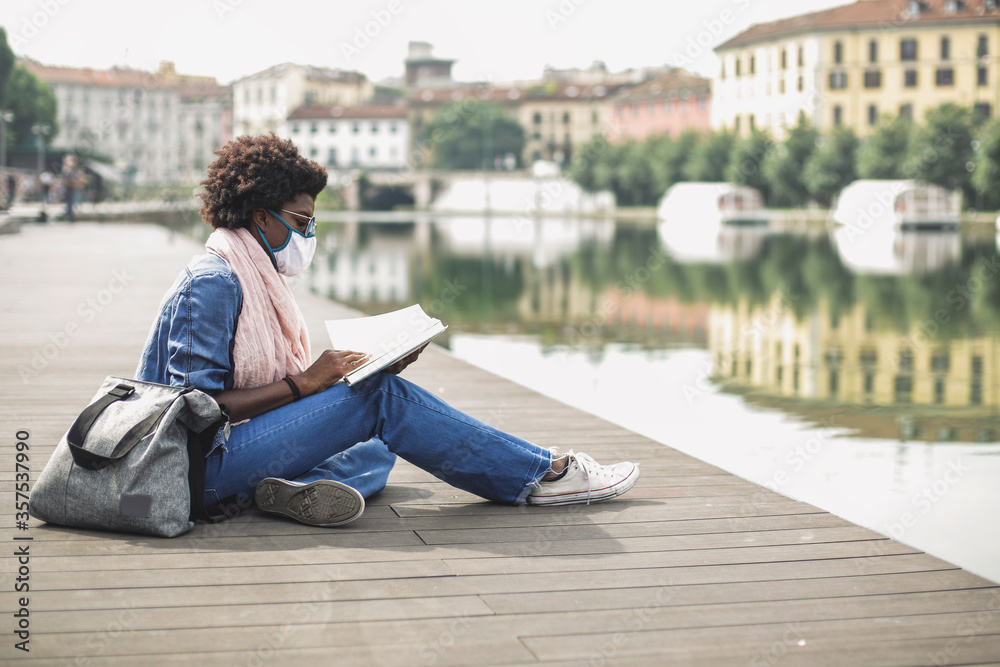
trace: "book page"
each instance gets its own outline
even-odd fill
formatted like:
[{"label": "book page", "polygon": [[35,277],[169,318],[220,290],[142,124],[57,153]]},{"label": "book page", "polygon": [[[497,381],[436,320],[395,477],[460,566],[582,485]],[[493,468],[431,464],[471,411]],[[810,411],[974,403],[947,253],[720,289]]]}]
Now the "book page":
[{"label": "book page", "polygon": [[433,338],[447,328],[438,319],[429,317],[418,304],[386,314],[367,317],[325,321],[334,349],[361,352],[371,355],[370,359],[345,377],[349,384],[363,379],[402,358]]}]

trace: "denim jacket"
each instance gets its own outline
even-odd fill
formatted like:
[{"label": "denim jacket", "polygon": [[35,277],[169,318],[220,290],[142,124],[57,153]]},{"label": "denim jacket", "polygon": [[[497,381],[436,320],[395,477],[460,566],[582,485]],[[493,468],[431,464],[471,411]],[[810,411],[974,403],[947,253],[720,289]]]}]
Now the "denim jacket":
[{"label": "denim jacket", "polygon": [[236,275],[224,260],[216,255],[208,253],[194,257],[164,296],[150,331],[135,374],[135,379],[175,386],[191,386],[210,394],[233,388],[233,353],[236,328],[242,305],[242,290]]}]

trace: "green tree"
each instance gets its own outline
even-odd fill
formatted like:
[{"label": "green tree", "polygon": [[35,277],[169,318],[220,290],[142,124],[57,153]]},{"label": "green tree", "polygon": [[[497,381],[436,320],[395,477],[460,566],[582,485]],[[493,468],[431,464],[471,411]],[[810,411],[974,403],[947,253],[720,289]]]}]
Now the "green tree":
[{"label": "green tree", "polygon": [[972,174],[972,185],[980,198],[978,207],[988,210],[995,210],[1000,208],[1000,190],[997,186],[1000,181],[1000,120],[994,119],[982,125],[977,133],[978,146],[975,151],[975,168]]},{"label": "green tree", "polygon": [[426,127],[421,140],[432,149],[435,166],[447,169],[493,169],[495,160],[510,154],[516,155],[517,165],[521,165],[525,139],[524,129],[517,121],[507,117],[500,106],[488,104],[458,104],[445,109]]},{"label": "green tree", "polygon": [[599,165],[605,158],[605,154],[610,147],[606,137],[598,135],[578,149],[567,170],[567,175],[586,192],[594,192],[601,189],[597,182],[597,174]]},{"label": "green tree", "polygon": [[658,193],[653,204],[675,183],[686,180],[683,171],[700,140],[700,135],[691,129],[681,133],[675,140],[668,135],[648,138],[647,141],[650,145],[651,165]]},{"label": "green tree", "polygon": [[15,57],[7,42],[6,30],[0,25],[0,110],[6,109],[6,88],[8,79],[15,63]]},{"label": "green tree", "polygon": [[35,140],[30,128],[37,123],[46,124],[51,128],[46,141],[51,141],[58,131],[56,99],[47,84],[36,77],[23,66],[17,65],[12,70],[5,86],[5,107],[14,113],[14,120],[8,125],[8,140],[10,144],[28,145]]},{"label": "green tree", "polygon": [[973,122],[970,108],[950,103],[946,103],[935,108],[929,109],[925,115],[925,124],[917,128],[910,140],[904,165],[904,175],[951,189],[961,189],[967,193],[971,191],[971,176],[968,166],[974,157],[972,145]]},{"label": "green tree", "polygon": [[904,177],[902,167],[914,126],[912,122],[902,117],[883,116],[873,131],[860,145],[857,154],[857,172],[860,179],[898,179]]},{"label": "green tree", "polygon": [[615,170],[615,191],[617,203],[624,206],[630,206],[649,205],[650,199],[655,200],[654,190],[655,186],[654,176],[650,168],[650,155],[653,149],[648,142],[639,143],[631,140],[622,145],[619,154],[619,158],[614,166]]},{"label": "green tree", "polygon": [[822,205],[829,206],[836,195],[846,186],[857,179],[856,166],[856,154],[859,142],[853,130],[846,126],[835,126],[829,134],[823,137],[818,148],[806,163],[804,170],[804,180],[810,195]]},{"label": "green tree", "polygon": [[757,188],[761,192],[764,199],[768,201],[770,193],[769,183],[762,173],[761,166],[768,154],[774,150],[774,143],[771,137],[765,131],[753,130],[749,136],[735,142],[726,169],[726,180],[731,183]]},{"label": "green tree", "polygon": [[726,130],[712,132],[702,138],[694,147],[688,160],[684,166],[683,173],[685,180],[694,181],[720,182],[725,180],[727,165],[736,139],[735,135]]},{"label": "green tree", "polygon": [[806,163],[815,150],[818,137],[818,133],[809,121],[802,115],[795,126],[789,130],[787,138],[773,150],[767,153],[761,166],[764,178],[768,181],[770,188],[769,202],[773,205],[781,207],[792,207],[804,205],[808,199],[809,193],[804,177],[804,169]]}]

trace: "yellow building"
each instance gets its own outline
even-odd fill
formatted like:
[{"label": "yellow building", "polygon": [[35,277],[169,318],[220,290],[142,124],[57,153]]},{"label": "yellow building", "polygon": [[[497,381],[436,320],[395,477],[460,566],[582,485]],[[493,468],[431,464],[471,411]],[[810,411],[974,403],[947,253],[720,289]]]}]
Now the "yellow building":
[{"label": "yellow building", "polygon": [[802,114],[822,131],[843,123],[864,136],[883,114],[908,116],[920,122],[926,109],[948,102],[971,107],[982,117],[990,117],[1000,111],[1000,3],[996,0],[859,0],[854,3],[778,21],[756,25],[715,48],[722,63],[713,81],[712,128],[731,128],[745,135],[752,129],[765,129],[780,139]]}]

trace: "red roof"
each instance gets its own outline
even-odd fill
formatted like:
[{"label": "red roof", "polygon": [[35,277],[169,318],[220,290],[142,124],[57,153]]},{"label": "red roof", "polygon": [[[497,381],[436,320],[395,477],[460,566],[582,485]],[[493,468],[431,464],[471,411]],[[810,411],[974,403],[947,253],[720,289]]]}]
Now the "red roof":
[{"label": "red roof", "polygon": [[919,5],[921,9],[919,13],[909,14],[909,0],[858,0],[853,3],[776,21],[754,25],[738,35],[715,47],[716,50],[735,48],[790,35],[820,31],[844,29],[866,26],[885,26],[898,28],[915,25],[978,21],[1000,22],[1000,9],[987,10],[987,0],[968,0],[963,3],[958,3],[954,11],[949,10],[947,0],[923,0]]},{"label": "red roof", "polygon": [[340,118],[349,119],[390,118],[405,119],[407,115],[406,108],[401,106],[387,105],[363,105],[351,107],[329,106],[307,106],[298,108],[289,116],[289,120],[328,119]]},{"label": "red roof", "polygon": [[633,86],[625,87],[615,98],[615,102],[634,102],[650,100],[669,99],[694,95],[706,95],[711,93],[711,80],[678,69]]},{"label": "red roof", "polygon": [[24,59],[19,62],[34,75],[47,83],[84,85],[91,86],[157,88],[170,87],[153,73],[136,70],[115,67],[108,70],[97,70],[89,68],[75,68],[44,65],[35,61]]},{"label": "red roof", "polygon": [[567,100],[582,100],[605,99],[622,88],[624,84],[607,84],[583,85],[558,81],[545,81],[525,86],[494,86],[485,83],[477,85],[466,84],[450,87],[430,87],[415,91],[409,97],[410,105],[453,103],[473,98],[498,104],[519,104],[527,102]]}]

